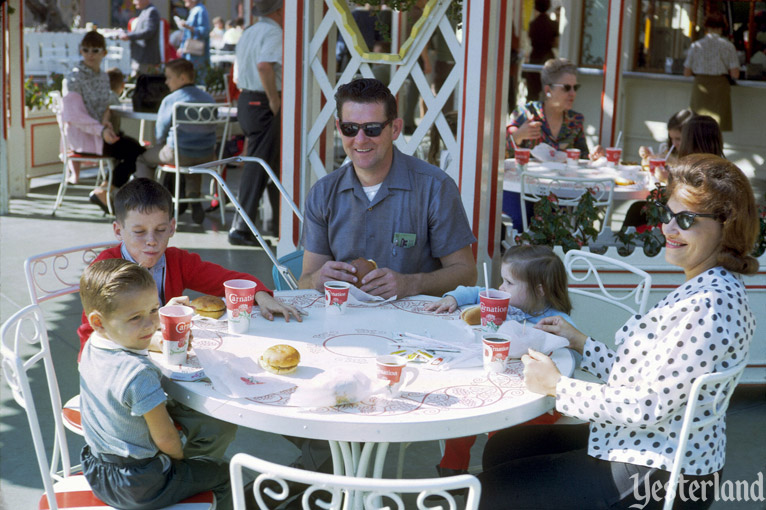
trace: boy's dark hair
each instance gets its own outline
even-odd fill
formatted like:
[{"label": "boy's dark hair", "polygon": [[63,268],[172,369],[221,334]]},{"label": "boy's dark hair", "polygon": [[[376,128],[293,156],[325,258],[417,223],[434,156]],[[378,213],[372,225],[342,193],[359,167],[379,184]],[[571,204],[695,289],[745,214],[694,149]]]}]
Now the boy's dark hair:
[{"label": "boy's dark hair", "polygon": [[120,69],[116,67],[112,67],[106,71],[110,84],[110,88],[113,92],[117,92],[116,88],[117,89],[124,84],[125,79],[124,75]]},{"label": "boy's dark hair", "polygon": [[382,103],[385,107],[386,117],[385,121],[396,119],[398,114],[397,104],[395,98],[387,86],[377,79],[367,78],[363,78],[354,80],[339,87],[335,94],[338,120],[342,121],[341,113],[344,102],[364,103],[368,104],[373,103]]},{"label": "boy's dark hair", "polygon": [[136,210],[140,213],[145,213],[157,210],[167,213],[169,218],[173,216],[173,205],[172,196],[168,190],[161,184],[149,178],[135,178],[130,181],[120,188],[116,194],[114,200],[114,210],[116,219],[120,224],[124,224],[128,212]]},{"label": "boy's dark hair", "polygon": [[195,73],[194,64],[190,61],[180,58],[169,61],[165,64],[165,68],[172,70],[172,72],[179,76],[184,75],[191,81],[194,82],[195,78]]},{"label": "boy's dark hair", "polygon": [[104,36],[96,31],[91,31],[86,33],[81,41],[80,46],[82,48],[86,47],[89,48],[97,48],[106,49],[106,42]]},{"label": "boy's dark hair", "polygon": [[234,22],[234,26],[237,27],[243,27],[244,29],[245,23],[244,18],[242,17],[238,17]]},{"label": "boy's dark hair", "polygon": [[535,6],[535,10],[542,13],[546,13],[550,8],[551,2],[550,0],[535,0],[534,4]]},{"label": "boy's dark hair", "polygon": [[82,305],[86,315],[95,310],[104,315],[108,315],[114,312],[118,307],[117,297],[131,290],[155,289],[156,285],[154,279],[147,269],[141,267],[137,264],[123,259],[107,259],[93,263],[85,269],[80,279],[80,294]]},{"label": "boy's dark hair", "polygon": [[[567,277],[566,270],[562,261],[552,250],[549,246],[539,245],[515,245],[508,249],[502,258],[502,264],[508,264],[512,275],[517,279],[526,283],[530,291],[537,299],[536,306],[541,307],[547,303],[553,309],[569,314],[572,308],[568,292]],[[538,295],[538,288],[542,289],[543,295]]]}]

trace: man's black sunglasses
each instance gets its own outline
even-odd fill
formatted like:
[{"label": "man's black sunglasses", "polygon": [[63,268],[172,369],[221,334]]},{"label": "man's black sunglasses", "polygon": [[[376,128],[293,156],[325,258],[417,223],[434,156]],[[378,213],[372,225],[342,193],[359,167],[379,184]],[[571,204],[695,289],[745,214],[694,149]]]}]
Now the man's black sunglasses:
[{"label": "man's black sunglasses", "polygon": [[581,84],[569,85],[571,84],[554,84],[551,86],[558,87],[562,87],[565,92],[567,93],[571,91],[571,90],[578,91],[581,86]]},{"label": "man's black sunglasses", "polygon": [[719,217],[714,214],[698,213],[694,213],[686,211],[675,213],[664,203],[657,201],[654,204],[659,208],[660,214],[660,221],[665,224],[668,224],[675,217],[678,226],[683,230],[688,230],[693,224],[696,217],[717,218]]},{"label": "man's black sunglasses", "polygon": [[347,137],[352,137],[356,136],[360,128],[363,130],[365,135],[369,137],[376,137],[380,136],[384,128],[394,120],[392,119],[382,123],[378,122],[373,122],[362,124],[347,122],[340,122],[340,130],[343,135]]}]

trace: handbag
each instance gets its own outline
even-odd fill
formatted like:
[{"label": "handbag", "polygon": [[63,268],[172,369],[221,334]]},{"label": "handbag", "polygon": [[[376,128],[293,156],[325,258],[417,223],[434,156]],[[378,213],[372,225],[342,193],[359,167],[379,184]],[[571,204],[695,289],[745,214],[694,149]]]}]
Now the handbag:
[{"label": "handbag", "polygon": [[136,112],[149,112],[154,113],[158,112],[161,103],[164,97],[168,95],[170,91],[166,84],[164,75],[151,75],[146,74],[138,76],[132,98],[133,110]]},{"label": "handbag", "polygon": [[188,54],[194,56],[203,56],[205,49],[205,42],[201,40],[197,39],[190,38],[185,41],[182,49],[184,54]]}]

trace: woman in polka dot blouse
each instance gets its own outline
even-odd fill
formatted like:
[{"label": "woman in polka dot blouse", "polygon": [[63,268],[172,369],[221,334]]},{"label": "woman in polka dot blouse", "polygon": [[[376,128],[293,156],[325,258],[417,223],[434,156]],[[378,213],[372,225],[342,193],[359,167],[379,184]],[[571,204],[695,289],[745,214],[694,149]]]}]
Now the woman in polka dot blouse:
[{"label": "woman in polka dot blouse", "polygon": [[[687,280],[644,315],[632,316],[615,336],[615,350],[589,337],[558,317],[544,318],[537,327],[570,339],[570,347],[583,353],[582,367],[604,383],[593,383],[562,376],[548,357],[534,351],[524,357],[526,386],[532,391],[556,397],[556,410],[588,422],[584,425],[517,427],[496,434],[488,441],[483,461],[481,509],[517,508],[590,510],[618,508],[661,508],[665,490],[658,491],[661,497],[644,499],[645,487],[656,482],[667,483],[691,385],[697,377],[744,363],[756,325],[741,277],[758,271],[758,261],[750,255],[759,229],[753,191],[746,176],[733,164],[715,155],[697,154],[681,159],[668,182],[669,200],[663,207],[662,227],[666,240],[665,260],[682,268]],[[686,487],[712,480],[721,473],[725,458],[725,423],[723,419],[692,433],[682,468]],[[674,508],[709,508],[713,499],[712,488],[703,500],[700,490],[682,504],[679,492]]]}]

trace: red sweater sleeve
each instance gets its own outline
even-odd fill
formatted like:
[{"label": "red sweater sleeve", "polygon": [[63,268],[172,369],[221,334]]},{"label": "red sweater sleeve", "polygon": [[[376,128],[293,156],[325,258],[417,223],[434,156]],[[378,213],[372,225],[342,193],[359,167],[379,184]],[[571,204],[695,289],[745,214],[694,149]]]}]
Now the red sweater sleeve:
[{"label": "red sweater sleeve", "polygon": [[256,292],[264,291],[273,294],[259,279],[247,273],[229,270],[217,264],[203,261],[199,255],[178,248],[170,247],[165,252],[166,262],[165,301],[183,295],[185,290],[192,290],[200,293],[224,297],[224,282],[231,279],[243,279],[252,281],[256,283]]}]

